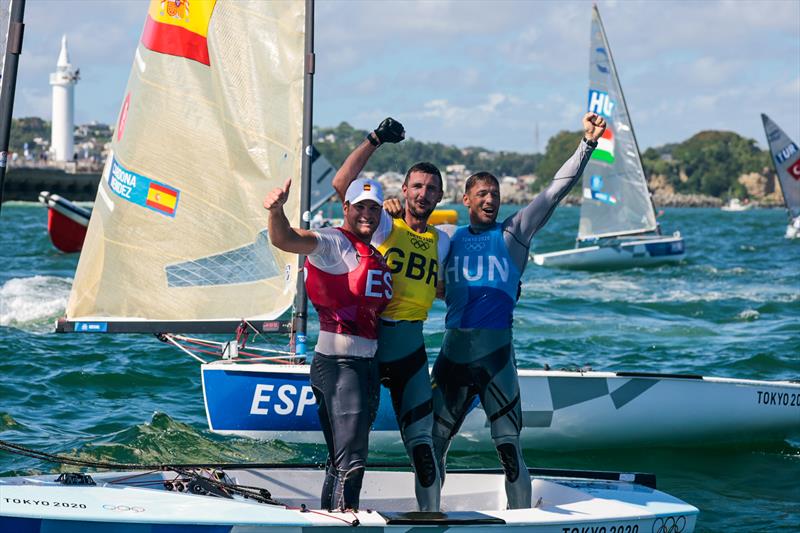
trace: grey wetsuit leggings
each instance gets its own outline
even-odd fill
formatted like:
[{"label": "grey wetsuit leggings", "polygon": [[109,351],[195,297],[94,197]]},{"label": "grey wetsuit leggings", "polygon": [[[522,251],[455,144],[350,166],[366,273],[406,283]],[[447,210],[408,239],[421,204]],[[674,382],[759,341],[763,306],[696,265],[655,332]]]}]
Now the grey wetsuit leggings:
[{"label": "grey wetsuit leggings", "polygon": [[432,371],[434,418],[433,439],[436,456],[441,472],[445,473],[446,455],[452,439],[458,432],[477,395],[483,407],[491,429],[491,435],[505,473],[505,486],[509,509],[529,508],[531,504],[531,486],[530,477],[522,455],[519,439],[522,423],[519,384],[510,330],[465,330],[447,329],[441,350]]},{"label": "grey wetsuit leggings", "polygon": [[368,440],[370,428],[375,418],[379,400],[378,366],[374,358],[330,356],[317,352],[312,360],[310,372],[310,381],[317,402],[320,421],[328,450],[326,475],[322,490],[321,505],[323,509],[358,509],[360,492],[368,453]]},{"label": "grey wetsuit leggings", "polygon": [[406,450],[415,472],[415,493],[420,511],[436,512],[440,510],[441,483],[436,461],[434,457],[432,437],[433,417],[428,359],[424,344],[422,321],[402,321],[392,322],[381,320],[379,325],[378,348],[376,355],[379,365],[381,383],[389,389],[397,421]]}]

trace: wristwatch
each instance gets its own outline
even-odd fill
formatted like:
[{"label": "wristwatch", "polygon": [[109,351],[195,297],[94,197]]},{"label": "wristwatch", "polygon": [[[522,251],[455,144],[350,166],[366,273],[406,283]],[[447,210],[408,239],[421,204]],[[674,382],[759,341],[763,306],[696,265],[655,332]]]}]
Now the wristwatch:
[{"label": "wristwatch", "polygon": [[589,147],[596,148],[598,144],[598,141],[595,141],[586,139],[586,137],[583,137],[583,140]]}]

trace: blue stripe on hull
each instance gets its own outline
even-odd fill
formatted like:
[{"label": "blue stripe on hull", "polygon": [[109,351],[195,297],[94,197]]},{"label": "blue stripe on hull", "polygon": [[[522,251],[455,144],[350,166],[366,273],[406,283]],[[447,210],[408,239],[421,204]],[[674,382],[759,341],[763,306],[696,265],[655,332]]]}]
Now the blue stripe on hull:
[{"label": "blue stripe on hull", "polygon": [[[245,430],[250,431],[321,431],[317,408],[307,374],[238,372],[229,370],[203,369],[204,390],[211,427],[217,431]],[[372,431],[397,431],[398,429],[389,393],[385,387],[381,387],[380,405]]]},{"label": "blue stripe on hull", "polygon": [[656,257],[676,255],[681,255],[685,253],[685,249],[683,240],[669,242],[649,243],[645,244],[648,254],[652,257]]},{"label": "blue stripe on hull", "polygon": [[0,517],[0,532],[5,533],[137,533],[228,533],[232,532],[232,526],[218,525],[191,525],[169,524],[135,524],[127,523],[83,521],[50,520],[10,517]]}]

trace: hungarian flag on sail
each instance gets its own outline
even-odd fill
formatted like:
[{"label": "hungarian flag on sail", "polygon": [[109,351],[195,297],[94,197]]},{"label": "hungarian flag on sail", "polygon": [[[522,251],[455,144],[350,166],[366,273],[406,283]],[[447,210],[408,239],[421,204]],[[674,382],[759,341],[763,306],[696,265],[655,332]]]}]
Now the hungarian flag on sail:
[{"label": "hungarian flag on sail", "polygon": [[187,58],[206,65],[210,65],[207,41],[207,35],[210,19],[217,0],[151,0],[146,21],[141,40],[143,45],[150,50],[160,53]]},{"label": "hungarian flag on sail", "polygon": [[610,123],[599,140],[598,138],[598,144],[591,155],[591,159],[595,159],[609,164],[613,164],[615,159],[614,154],[614,137]]}]

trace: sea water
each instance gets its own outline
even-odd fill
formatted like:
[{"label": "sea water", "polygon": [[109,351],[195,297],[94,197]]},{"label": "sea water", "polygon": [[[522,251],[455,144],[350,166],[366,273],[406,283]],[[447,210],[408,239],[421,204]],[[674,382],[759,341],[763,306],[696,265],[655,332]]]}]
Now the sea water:
[{"label": "sea water", "polygon": [[[683,264],[609,272],[558,271],[527,265],[513,325],[516,351],[520,368],[578,368],[680,373],[755,379],[800,379],[800,242],[784,239],[785,211],[758,209],[730,214],[716,209],[667,209],[661,220],[665,234],[680,230],[686,240],[687,258]],[[38,205],[6,203],[0,218],[0,438],[47,452],[85,459],[125,463],[191,462],[301,462],[325,460],[323,445],[297,445],[218,436],[208,432],[197,361],[149,335],[64,335],[52,333],[54,320],[63,314],[78,256],[59,253],[50,245],[46,230],[46,210]],[[800,441],[753,447],[656,448],[553,453],[525,452],[528,466],[655,472],[660,488],[700,508],[699,532],[800,531]],[[534,241],[534,250],[543,252],[572,247],[577,229],[578,209],[561,206]],[[0,452],[0,476],[57,471],[66,467]],[[437,301],[425,328],[430,357],[434,358],[442,339],[445,306]],[[448,464],[455,467],[498,467],[494,453],[451,453]],[[373,454],[370,460],[404,462],[402,454]],[[316,335],[312,317],[308,345],[313,346]],[[501,217],[513,213],[514,206],[501,209]]]}]

